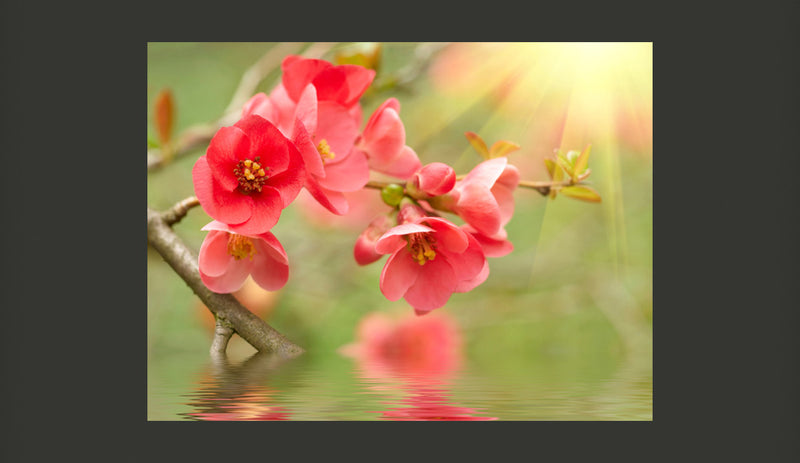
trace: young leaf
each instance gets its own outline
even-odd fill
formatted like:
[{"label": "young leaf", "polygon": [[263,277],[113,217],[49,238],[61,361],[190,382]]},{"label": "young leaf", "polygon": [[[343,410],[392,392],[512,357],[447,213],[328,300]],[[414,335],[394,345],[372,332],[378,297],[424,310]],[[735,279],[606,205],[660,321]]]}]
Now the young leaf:
[{"label": "young leaf", "polygon": [[571,186],[566,186],[561,189],[561,193],[572,198],[590,202],[601,202],[601,198],[598,192],[591,188],[587,186],[583,185],[575,185]]},{"label": "young leaf", "polygon": [[566,157],[565,158],[560,152],[556,159],[556,161],[573,180],[575,179],[574,170],[573,164],[569,162]]},{"label": "young leaf", "polygon": [[584,172],[588,165],[588,159],[590,155],[591,149],[591,144],[588,144],[581,154],[579,155],[574,164],[574,171],[576,176]]},{"label": "young leaf", "polygon": [[490,154],[487,146],[483,139],[477,134],[468,130],[465,134],[466,137],[475,150],[486,160],[491,159]]},{"label": "young leaf", "polygon": [[159,140],[162,145],[166,145],[171,140],[172,131],[174,120],[174,102],[171,91],[163,88],[155,98],[154,105],[154,118],[155,126]]},{"label": "young leaf", "polygon": [[564,166],[562,166],[560,162],[559,163],[557,158],[556,162],[552,169],[554,169],[553,176],[553,181],[555,182],[559,182],[563,180],[564,180]]},{"label": "young leaf", "polygon": [[544,161],[548,174],[551,180],[554,179],[555,172],[556,168],[556,164],[552,160],[545,158]]},{"label": "young leaf", "polygon": [[501,140],[494,143],[489,150],[489,158],[495,158],[505,156],[510,153],[519,149],[520,149],[520,146],[512,142]]}]

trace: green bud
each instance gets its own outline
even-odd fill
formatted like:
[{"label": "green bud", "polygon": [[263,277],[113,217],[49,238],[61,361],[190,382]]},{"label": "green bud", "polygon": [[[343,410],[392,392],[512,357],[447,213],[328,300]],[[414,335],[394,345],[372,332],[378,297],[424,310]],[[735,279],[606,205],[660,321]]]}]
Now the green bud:
[{"label": "green bud", "polygon": [[574,164],[576,159],[580,156],[580,152],[572,150],[567,153],[567,159],[569,163]]},{"label": "green bud", "polygon": [[389,184],[381,190],[381,195],[382,199],[386,204],[390,206],[395,207],[399,205],[404,196],[404,189],[401,185],[397,184]]}]

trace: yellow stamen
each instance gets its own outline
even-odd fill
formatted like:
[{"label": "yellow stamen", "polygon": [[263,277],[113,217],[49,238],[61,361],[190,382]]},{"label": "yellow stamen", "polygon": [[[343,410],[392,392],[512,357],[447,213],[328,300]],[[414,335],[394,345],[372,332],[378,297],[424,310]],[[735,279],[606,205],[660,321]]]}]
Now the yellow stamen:
[{"label": "yellow stamen", "polygon": [[436,257],[435,246],[435,239],[430,235],[426,233],[413,233],[407,238],[408,244],[408,248],[412,256],[417,262],[421,266],[432,260]]},{"label": "yellow stamen", "polygon": [[239,183],[238,190],[244,194],[251,194],[257,192],[261,192],[264,185],[268,179],[266,174],[270,167],[263,167],[260,163],[260,156],[256,156],[254,160],[248,159],[238,161],[237,165],[233,168],[233,173]]},{"label": "yellow stamen", "polygon": [[318,152],[319,152],[323,162],[330,160],[335,158],[335,153],[331,151],[330,146],[326,140],[322,139],[317,147]]},{"label": "yellow stamen", "polygon": [[245,236],[236,234],[229,234],[227,248],[228,253],[237,260],[240,260],[246,257],[252,260],[256,253],[256,249],[251,239]]}]

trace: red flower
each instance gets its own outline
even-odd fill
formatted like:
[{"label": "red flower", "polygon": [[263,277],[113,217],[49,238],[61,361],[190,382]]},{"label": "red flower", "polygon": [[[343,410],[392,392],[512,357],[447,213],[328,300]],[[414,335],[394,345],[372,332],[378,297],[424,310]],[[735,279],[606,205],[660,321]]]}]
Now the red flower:
[{"label": "red flower", "polygon": [[369,166],[376,171],[398,178],[407,179],[421,167],[421,163],[415,151],[405,144],[406,138],[404,126],[399,116],[400,105],[397,99],[389,98],[372,114],[356,144],[356,148],[365,153],[369,160]]},{"label": "red flower", "polygon": [[266,232],[276,224],[283,209],[293,201],[301,190],[305,177],[305,169],[301,155],[293,143],[289,140],[271,123],[256,114],[240,119],[234,126],[221,128],[212,139],[205,155],[200,157],[194,166],[192,173],[195,193],[203,209],[212,218],[228,225],[232,232],[249,235],[255,235]]},{"label": "red flower", "polygon": [[318,100],[335,102],[347,108],[355,105],[374,79],[375,71],[356,65],[334,65],[324,60],[304,58],[300,56],[292,55],[286,57],[282,63],[282,82],[287,94],[293,101],[297,102],[308,84],[312,84],[316,89]]},{"label": "red flower", "polygon": [[265,290],[272,291],[282,288],[288,280],[289,270],[288,259],[282,246],[275,236],[270,232],[254,235],[233,234],[230,227],[218,221],[213,221],[202,228],[209,231],[200,248],[198,262],[200,275],[203,282],[209,289],[217,293],[230,293],[239,290],[243,285],[248,275],[252,275],[253,281]]},{"label": "red flower", "polygon": [[307,174],[304,186],[320,204],[334,214],[343,215],[349,211],[349,205],[344,193],[361,190],[369,179],[369,170],[365,153],[353,150],[361,118],[361,110],[358,99],[374,77],[374,71],[351,65],[334,66],[322,60],[309,60],[297,57],[289,57],[284,62],[283,83],[277,86],[268,97],[260,92],[245,104],[242,115],[257,114],[276,124],[283,134],[291,138],[301,153],[306,166]]},{"label": "red flower", "polygon": [[453,292],[467,292],[483,282],[488,277],[489,269],[481,246],[473,236],[443,218],[425,216],[423,209],[413,205],[405,205],[398,215],[401,224],[390,229],[376,242],[375,249],[379,254],[391,254],[384,267],[380,279],[380,289],[386,298],[393,301],[403,298],[414,307],[417,314],[421,315],[445,305]]}]

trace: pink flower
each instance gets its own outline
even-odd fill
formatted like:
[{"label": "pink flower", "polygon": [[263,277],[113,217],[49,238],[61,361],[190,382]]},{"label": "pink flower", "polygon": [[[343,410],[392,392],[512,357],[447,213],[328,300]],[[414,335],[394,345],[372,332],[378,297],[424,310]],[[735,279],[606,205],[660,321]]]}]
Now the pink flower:
[{"label": "pink flower", "polygon": [[386,215],[382,215],[373,220],[370,224],[359,236],[356,241],[354,248],[354,258],[359,265],[366,265],[376,261],[381,258],[383,254],[378,253],[375,249],[375,244],[380,237],[392,227],[391,220]]},{"label": "pink flower", "polygon": [[208,288],[217,293],[230,293],[239,290],[243,285],[248,275],[262,288],[269,291],[274,291],[283,287],[288,280],[289,270],[287,256],[281,244],[271,232],[249,235],[237,234],[227,225],[218,221],[213,221],[201,229],[209,231],[200,248],[198,262],[201,279]]},{"label": "pink flower", "polygon": [[400,105],[397,99],[389,98],[372,114],[356,144],[356,148],[366,153],[369,160],[369,166],[376,171],[398,178],[407,179],[421,167],[421,163],[415,151],[405,144],[406,138],[404,126],[399,116]]},{"label": "pink flower", "polygon": [[256,235],[268,231],[277,223],[283,209],[293,201],[302,188],[305,177],[305,169],[302,157],[293,143],[289,140],[271,123],[256,114],[240,119],[234,126],[221,128],[212,139],[205,155],[201,156],[194,165],[192,173],[195,193],[204,211],[214,219],[229,225],[232,232],[249,235]]},{"label": "pink flower", "polygon": [[423,209],[413,205],[405,205],[398,215],[400,224],[389,230],[376,242],[375,251],[381,254],[391,254],[384,267],[380,279],[380,289],[386,298],[393,301],[403,298],[415,308],[416,313],[420,315],[445,305],[453,292],[467,292],[483,282],[488,277],[489,269],[481,246],[475,238],[443,218],[425,216]]},{"label": "pink flower", "polygon": [[485,161],[479,164],[462,180],[458,181],[451,192],[429,202],[436,208],[446,210],[457,214],[472,227],[484,236],[505,239],[505,232],[504,227],[512,217],[514,210],[514,201],[513,192],[519,182],[519,172],[516,167],[507,163],[507,158],[501,157]]},{"label": "pink flower", "polygon": [[[322,60],[307,60],[296,57],[284,61],[283,83],[277,86],[268,97],[262,93],[256,95],[244,105],[242,115],[257,114],[276,124],[283,134],[292,139],[300,151],[306,166],[307,176],[304,186],[320,204],[334,214],[345,215],[350,208],[344,193],[360,190],[369,179],[369,170],[365,153],[352,150],[358,134],[361,117],[361,110],[358,99],[371,81],[375,73],[358,66],[334,66]],[[343,86],[348,91],[333,91],[335,85]],[[301,89],[293,78],[305,83]],[[354,69],[360,69],[365,72],[358,72]]]},{"label": "pink flower", "polygon": [[407,190],[415,197],[419,199],[425,199],[430,197],[442,195],[451,191],[456,183],[456,176],[453,168],[446,164],[439,162],[434,162],[424,166],[414,173],[407,183]]}]

